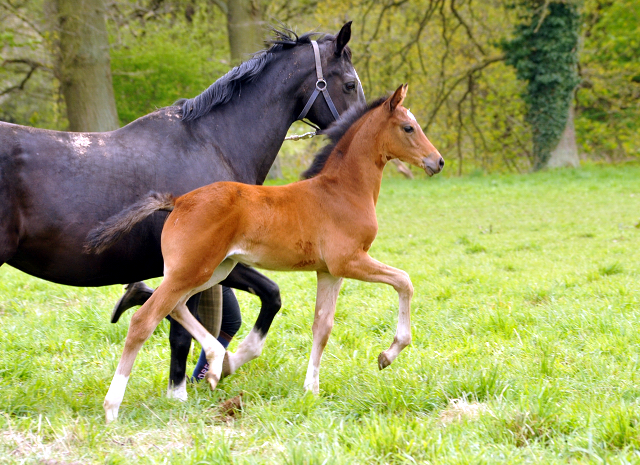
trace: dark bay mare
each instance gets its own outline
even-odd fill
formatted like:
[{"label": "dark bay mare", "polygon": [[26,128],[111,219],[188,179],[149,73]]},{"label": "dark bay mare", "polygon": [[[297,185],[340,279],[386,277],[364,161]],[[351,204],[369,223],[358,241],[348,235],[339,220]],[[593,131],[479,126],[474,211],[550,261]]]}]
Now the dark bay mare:
[{"label": "dark bay mare", "polygon": [[[130,283],[163,275],[163,262],[160,246],[160,236],[166,213],[156,213],[135,227],[128,236],[102,255],[83,254],[83,244],[89,230],[152,190],[181,194],[215,181],[236,181],[249,184],[262,184],[281,146],[288,128],[299,116],[317,85],[316,62],[312,45],[313,34],[297,36],[289,31],[278,31],[270,47],[229,72],[196,97],[156,111],[112,132],[100,133],[70,133],[38,129],[0,122],[0,266],[5,263],[39,278],[71,286],[98,286]],[[364,99],[347,45],[352,32],[348,22],[336,36],[326,35],[317,40],[326,86],[339,113]],[[265,334],[281,304],[277,285],[253,269],[236,267],[223,284],[256,293],[262,298],[262,306],[255,327]],[[191,336],[175,329],[172,321],[171,335],[172,351],[170,387],[183,384]],[[324,98],[318,98],[308,111],[307,118],[323,129],[335,119]]]},{"label": "dark bay mare", "polygon": [[232,182],[219,182],[202,187],[177,198],[170,194],[153,192],[105,222],[88,236],[87,249],[99,253],[108,249],[127,233],[132,226],[158,210],[171,211],[162,232],[161,244],[165,267],[164,279],[153,295],[131,318],[123,352],[104,403],[107,424],[116,419],[137,353],[162,319],[171,314],[201,343],[210,365],[206,378],[213,390],[222,375],[230,374],[247,360],[245,354],[264,344],[264,337],[253,331],[243,340],[235,354],[228,352],[189,312],[185,304],[189,297],[218,283],[228,275],[238,263],[279,271],[308,271],[317,273],[317,292],[313,330],[313,342],[304,388],[318,394],[320,361],[333,325],[337,297],[344,278],[391,285],[399,295],[399,313],[396,334],[389,348],[379,353],[378,362],[379,369],[387,368],[411,341],[410,310],[413,286],[407,273],[373,259],[368,253],[378,231],[376,208],[385,164],[394,158],[422,168],[430,175],[438,174],[444,166],[444,159],[425,135],[412,113],[402,106],[408,87],[403,84],[391,97],[380,99],[368,106],[355,107],[326,131],[333,142],[317,155],[311,168],[302,176],[307,179],[283,186],[254,186]]}]

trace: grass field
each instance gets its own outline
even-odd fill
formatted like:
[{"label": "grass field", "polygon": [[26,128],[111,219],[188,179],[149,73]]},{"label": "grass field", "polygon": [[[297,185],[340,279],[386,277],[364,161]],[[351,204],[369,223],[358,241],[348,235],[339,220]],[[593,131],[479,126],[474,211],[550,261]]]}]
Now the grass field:
[{"label": "grass field", "polygon": [[[262,357],[246,365],[211,393],[205,385],[189,386],[186,404],[164,398],[169,364],[168,324],[163,323],[139,354],[116,424],[105,426],[102,403],[121,353],[130,315],[115,326],[107,322],[111,308],[121,291],[121,285],[93,290],[58,286],[27,276],[6,265],[0,271],[0,463],[84,464],[89,463],[275,463],[298,464],[397,463],[640,463],[640,165],[595,166],[536,174],[414,180],[385,179],[378,207],[380,230],[370,255],[410,273],[416,290],[412,307],[413,344],[384,372],[377,369],[377,354],[392,342],[397,316],[397,294],[385,286],[346,281],[341,291],[334,329],[323,359],[319,396],[304,395],[302,387],[311,341],[315,275],[307,273],[268,273],[281,287],[284,307],[275,321]],[[245,318],[239,336],[247,335],[257,314],[257,298],[237,292]],[[218,405],[243,392],[243,409],[231,418]],[[199,350],[197,346],[189,363],[192,368]]]}]

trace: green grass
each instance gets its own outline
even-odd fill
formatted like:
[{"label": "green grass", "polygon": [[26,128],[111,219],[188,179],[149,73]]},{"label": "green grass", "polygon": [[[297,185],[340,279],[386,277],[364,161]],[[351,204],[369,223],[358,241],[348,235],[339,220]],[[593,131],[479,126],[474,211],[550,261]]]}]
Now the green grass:
[{"label": "green grass", "polygon": [[[55,285],[27,276],[6,265],[0,269],[0,463],[229,463],[338,464],[361,463],[639,463],[640,457],[640,227],[640,166],[596,166],[526,175],[384,181],[378,208],[380,231],[370,255],[410,273],[416,290],[412,308],[413,342],[386,371],[377,371],[377,354],[392,342],[397,316],[397,295],[385,286],[346,281],[341,291],[334,330],[323,359],[319,397],[303,394],[302,387],[311,341],[315,277],[308,273],[268,273],[282,289],[283,309],[276,318],[262,357],[246,365],[212,393],[204,386],[189,386],[189,401],[182,403],[164,398],[169,360],[166,323],[161,325],[139,354],[116,425],[104,426],[102,403],[122,350],[129,314],[119,325],[108,324],[108,315],[122,288],[81,289]],[[221,419],[218,404],[244,391],[244,408],[238,420]],[[247,335],[257,314],[257,298],[237,292],[245,319],[239,336]]]}]

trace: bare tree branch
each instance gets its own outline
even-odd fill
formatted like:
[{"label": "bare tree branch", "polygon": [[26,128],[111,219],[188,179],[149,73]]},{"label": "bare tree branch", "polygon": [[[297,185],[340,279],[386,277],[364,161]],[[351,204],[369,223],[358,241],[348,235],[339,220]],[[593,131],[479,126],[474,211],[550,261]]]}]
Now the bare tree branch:
[{"label": "bare tree branch", "polygon": [[469,38],[483,56],[486,56],[486,53],[482,47],[475,38],[472,33],[471,29],[458,12],[455,7],[455,0],[451,0],[450,9],[454,16],[455,16],[465,29]]},{"label": "bare tree branch", "polygon": [[11,59],[3,61],[2,65],[3,67],[9,64],[25,64],[29,66],[29,69],[24,77],[21,82],[6,89],[0,91],[0,96],[8,94],[15,91],[23,90],[26,84],[29,80],[35,71],[39,68],[48,68],[42,64],[29,59]]},{"label": "bare tree branch", "polygon": [[[429,118],[427,123],[423,129],[427,131],[429,127],[433,122],[440,108],[458,85],[466,79],[468,79],[468,76],[477,72],[496,62],[502,61],[506,58],[504,54],[500,54],[486,59],[476,64],[465,71],[451,84],[446,92],[441,93]],[[444,82],[442,88],[444,90]]]},{"label": "bare tree branch", "polygon": [[43,35],[39,28],[29,19],[22,14],[17,8],[12,5],[7,1],[0,1],[0,7],[1,7],[30,27],[38,36],[44,39]]}]

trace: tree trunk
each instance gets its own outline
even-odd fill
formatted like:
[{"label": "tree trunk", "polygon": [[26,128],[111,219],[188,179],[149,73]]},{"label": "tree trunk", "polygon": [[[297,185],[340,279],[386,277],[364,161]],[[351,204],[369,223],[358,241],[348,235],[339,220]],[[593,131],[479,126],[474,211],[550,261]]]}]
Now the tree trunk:
[{"label": "tree trunk", "polygon": [[[260,0],[227,0],[227,23],[231,61],[232,65],[237,65],[249,59],[253,53],[257,52],[263,48],[263,7]],[[277,156],[267,176],[268,179],[277,179],[283,177],[280,160]]]},{"label": "tree trunk", "polygon": [[231,60],[234,66],[250,58],[253,53],[260,50],[263,46],[263,30],[262,11],[261,6],[258,0],[227,0],[227,23]]},{"label": "tree trunk", "polygon": [[61,88],[66,104],[70,131],[97,132],[114,130],[119,127],[111,76],[108,35],[106,28],[104,0],[54,0],[57,12],[59,32],[59,53],[56,65],[56,73],[61,83]]},{"label": "tree trunk", "polygon": [[574,119],[574,107],[572,102],[569,106],[567,123],[560,139],[557,145],[551,152],[547,165],[548,168],[569,167],[579,167],[579,159],[576,141]]}]

